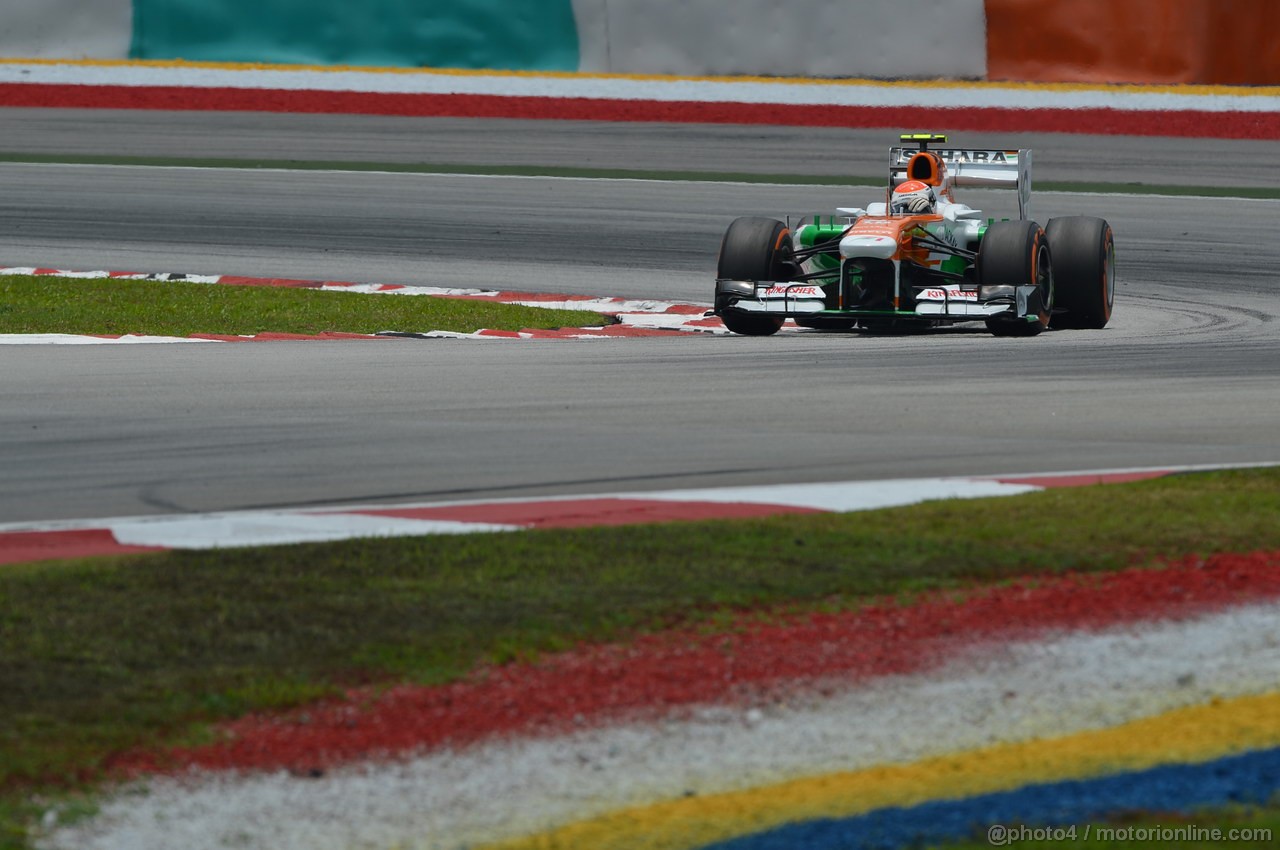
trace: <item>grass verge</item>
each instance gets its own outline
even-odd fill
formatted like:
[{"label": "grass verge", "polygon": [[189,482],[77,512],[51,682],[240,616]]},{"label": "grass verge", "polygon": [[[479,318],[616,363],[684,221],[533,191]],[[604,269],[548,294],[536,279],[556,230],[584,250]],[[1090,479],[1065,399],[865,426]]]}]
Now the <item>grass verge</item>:
[{"label": "grass verge", "polygon": [[[540,165],[501,165],[446,163],[382,163],[362,161],[347,161],[204,158],[0,152],[0,162],[39,164],[65,164],[203,168],[258,169],[539,177],[557,177],[620,180],[626,179],[677,182],[708,182],[883,187],[884,175],[765,173],[627,169]],[[1152,195],[1280,199],[1280,188],[1256,186],[1208,186],[1087,181],[1037,181],[1036,190],[1042,192],[1146,194]]]},{"label": "grass verge", "polygon": [[1132,484],[1057,490],[1000,499],[940,502],[872,512],[791,516],[755,520],[393,539],[159,554],[14,566],[0,570],[0,773],[0,818],[30,811],[31,795],[94,781],[106,756],[126,747],[200,738],[209,723],[257,709],[299,704],[348,684],[397,680],[442,683],[476,666],[679,624],[713,624],[719,612],[760,606],[847,607],[875,597],[996,582],[1027,575],[1109,570],[1186,555],[1280,549],[1280,468],[1183,475]]},{"label": "grass verge", "polygon": [[346,292],[271,287],[233,286],[117,279],[90,279],[13,275],[0,277],[0,333],[135,334],[173,336],[204,334],[252,335],[266,332],[304,334],[331,332],[370,334],[386,331],[413,333],[440,330],[470,332],[483,328],[507,330],[607,325],[609,319],[596,312],[555,310],[461,299],[396,295],[367,296]]}]

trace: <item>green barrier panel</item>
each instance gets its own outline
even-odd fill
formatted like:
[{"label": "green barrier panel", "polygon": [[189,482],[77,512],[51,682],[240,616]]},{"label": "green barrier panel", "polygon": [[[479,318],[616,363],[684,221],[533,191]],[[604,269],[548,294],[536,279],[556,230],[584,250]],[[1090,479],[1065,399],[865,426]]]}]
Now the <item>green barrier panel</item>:
[{"label": "green barrier panel", "polygon": [[475,68],[522,70],[578,70],[579,48],[571,0],[270,0],[135,0],[131,58],[301,64]]}]

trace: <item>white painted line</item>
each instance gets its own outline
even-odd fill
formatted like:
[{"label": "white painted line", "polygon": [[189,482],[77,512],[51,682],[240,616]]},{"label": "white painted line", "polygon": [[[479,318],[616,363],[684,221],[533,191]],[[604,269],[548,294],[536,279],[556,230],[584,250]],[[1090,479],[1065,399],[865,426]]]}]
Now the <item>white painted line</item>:
[{"label": "white painted line", "polygon": [[370,511],[486,505],[549,504],[566,501],[621,499],[775,505],[836,512],[857,511],[914,504],[931,500],[1015,495],[1044,489],[1034,485],[965,478],[918,479],[629,492],[522,499],[421,503],[406,505],[368,505],[302,510],[238,511],[202,514],[0,524],[0,532],[49,532],[107,528],[120,544],[189,549],[331,541],[357,538],[472,533],[519,530],[521,526],[496,523],[405,519],[370,515]]},{"label": "white painted line", "polygon": [[583,494],[540,497],[336,506],[322,509],[280,509],[193,514],[44,521],[0,524],[0,533],[74,531],[101,528],[112,532],[119,544],[191,549],[329,541],[367,537],[389,537],[492,532],[520,530],[523,526],[499,523],[404,519],[370,514],[378,512],[431,508],[552,504],[568,501],[614,500],[619,499],[773,505],[833,512],[851,512],[909,505],[927,501],[1008,496],[1039,491],[1046,488],[1016,479],[1072,478],[1151,473],[1174,473],[1278,466],[1277,461],[1251,464],[1212,465],[1010,474],[1006,476],[904,479]]},{"label": "white painted line", "polygon": [[[250,545],[215,541],[230,539],[251,539],[275,543],[362,536],[390,536],[468,531],[511,530],[513,526],[455,522],[441,523],[442,532],[424,530],[428,521],[375,518],[363,512],[487,505],[533,505],[571,501],[622,499],[776,505],[832,511],[856,511],[911,504],[931,499],[968,498],[1019,494],[1044,489],[1037,486],[971,478],[929,478],[647,491],[631,491],[539,497],[334,506],[323,508],[234,511],[199,514],[104,518],[0,524],[0,532],[55,531],[104,528],[114,531],[119,542],[134,545],[177,546],[179,532],[190,535],[182,548],[196,548],[208,545]],[[343,536],[323,537],[325,527],[342,528]]]},{"label": "white painted line", "polygon": [[914,504],[930,500],[979,498],[1022,494],[1043,489],[1037,486],[962,478],[925,478],[901,480],[782,485],[627,493],[618,494],[614,498],[638,498],[683,501],[774,504],[839,512],[858,511]]},{"label": "white painted line", "polygon": [[284,511],[255,511],[110,521],[108,526],[119,543],[127,545],[191,549],[204,549],[335,541],[359,538],[378,538],[518,530],[516,526],[494,524],[405,519],[359,514],[322,514]]}]

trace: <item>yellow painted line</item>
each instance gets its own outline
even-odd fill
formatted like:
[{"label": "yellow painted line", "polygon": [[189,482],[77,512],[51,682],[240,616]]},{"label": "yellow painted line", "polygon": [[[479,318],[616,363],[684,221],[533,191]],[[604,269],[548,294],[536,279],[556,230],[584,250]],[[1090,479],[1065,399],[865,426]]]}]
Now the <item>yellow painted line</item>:
[{"label": "yellow painted line", "polygon": [[1280,746],[1280,696],[1280,692],[1191,707],[1109,728],[1047,740],[1000,745],[911,763],[799,779],[772,786],[633,807],[535,835],[486,845],[476,850],[686,850],[779,827],[787,823],[826,818],[847,818],[889,806],[910,806],[938,799],[956,799],[1016,789],[1031,784],[1093,778],[1170,764],[1199,763],[1254,750]]},{"label": "yellow painted line", "polygon": [[502,70],[402,67],[215,62],[176,60],[137,60],[17,58],[7,57],[0,60],[0,65],[47,65],[51,66],[207,69],[211,70],[328,73],[351,72],[396,75],[424,75],[470,77],[612,80],[651,82],[745,83],[765,85],[800,85],[842,87],[868,87],[888,89],[931,89],[1090,92],[1120,94],[1165,94],[1203,96],[1280,97],[1280,86],[1167,85],[1045,83],[938,80],[889,80],[846,78],[835,79],[790,77],[720,76],[697,76]]}]

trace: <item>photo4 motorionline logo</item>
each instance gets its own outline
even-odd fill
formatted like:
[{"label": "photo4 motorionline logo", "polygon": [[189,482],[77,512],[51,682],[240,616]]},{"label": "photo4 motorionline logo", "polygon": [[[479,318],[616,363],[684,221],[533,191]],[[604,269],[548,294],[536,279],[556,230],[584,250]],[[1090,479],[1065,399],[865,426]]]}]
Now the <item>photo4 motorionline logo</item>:
[{"label": "photo4 motorionline logo", "polygon": [[1272,842],[1273,832],[1270,828],[1237,828],[1201,827],[1194,825],[1164,826],[1112,826],[1087,824],[1051,827],[1009,826],[997,824],[988,827],[987,840],[992,846],[1006,846],[1020,841],[1063,842],[1089,841],[1140,842],[1166,843],[1176,841]]}]

